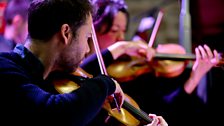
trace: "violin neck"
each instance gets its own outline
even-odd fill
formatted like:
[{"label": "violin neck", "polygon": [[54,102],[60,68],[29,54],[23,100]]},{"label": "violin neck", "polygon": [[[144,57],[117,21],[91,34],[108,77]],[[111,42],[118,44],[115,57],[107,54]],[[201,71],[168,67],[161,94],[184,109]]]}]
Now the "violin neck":
[{"label": "violin neck", "polygon": [[153,119],[148,116],[148,114],[141,110],[136,108],[128,102],[124,100],[124,101],[123,105],[126,110],[127,110],[133,115],[137,118],[139,118],[146,122],[147,123],[151,123]]},{"label": "violin neck", "polygon": [[178,61],[191,60],[195,60],[196,58],[197,57],[193,54],[174,54],[160,53],[156,53],[154,57],[154,59],[161,60],[173,60]]}]

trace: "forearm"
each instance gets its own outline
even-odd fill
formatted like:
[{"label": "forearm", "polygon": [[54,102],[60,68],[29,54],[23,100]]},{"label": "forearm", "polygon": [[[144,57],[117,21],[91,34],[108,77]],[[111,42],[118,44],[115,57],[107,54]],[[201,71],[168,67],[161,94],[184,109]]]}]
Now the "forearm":
[{"label": "forearm", "polygon": [[[73,122],[78,125],[80,124],[84,124],[91,120],[95,115],[95,113],[98,113],[100,109],[101,109],[106,97],[114,92],[115,88],[115,85],[113,81],[108,77],[104,76],[100,76],[95,78],[89,79],[84,82],[81,87],[74,91],[70,93],[58,94],[53,94],[46,92],[38,87],[38,86],[30,84],[23,85],[20,90],[20,92],[24,92],[21,96],[21,94],[17,95],[19,100],[21,104],[25,104],[30,107],[24,109],[31,111],[36,111],[37,113],[41,112],[43,114],[48,115],[53,118],[53,117],[57,118],[57,116],[62,115],[61,120],[62,121],[67,118],[68,123],[69,121]],[[40,111],[38,110],[43,110],[45,111]],[[76,120],[80,120],[78,121],[76,123]],[[81,114],[84,113],[86,114]]]},{"label": "forearm", "polygon": [[192,71],[190,77],[189,78],[184,85],[184,89],[187,94],[191,94],[196,88],[198,84],[202,77],[202,75],[198,74],[197,74]]},{"label": "forearm", "polygon": [[122,55],[127,55],[133,57],[131,56],[138,57],[142,57],[146,58],[146,60],[150,61],[153,56],[154,56],[155,52],[156,51],[152,48],[148,47],[148,46],[145,42],[139,41],[134,42],[132,41],[120,41],[108,47],[108,49],[111,53],[113,57],[114,60],[115,58],[115,60]]},{"label": "forearm", "polygon": [[113,59],[117,59],[119,57],[123,54],[125,54],[125,51],[127,44],[126,42],[118,42],[113,45],[108,47],[108,49],[110,52],[113,58]]}]

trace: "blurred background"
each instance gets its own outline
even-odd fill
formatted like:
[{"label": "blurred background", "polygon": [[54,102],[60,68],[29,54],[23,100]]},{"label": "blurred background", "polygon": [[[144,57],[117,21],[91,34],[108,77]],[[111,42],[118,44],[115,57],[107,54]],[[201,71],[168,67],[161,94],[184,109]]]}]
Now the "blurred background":
[{"label": "blurred background", "polygon": [[[138,30],[139,25],[142,19],[150,15],[154,15],[154,18],[156,18],[157,13],[153,13],[155,9],[163,9],[164,13],[159,29],[156,36],[156,40],[154,43],[155,46],[161,43],[180,43],[181,38],[180,37],[180,30],[179,32],[180,25],[180,21],[181,3],[186,2],[190,5],[188,7],[191,20],[190,21],[190,44],[187,45],[193,50],[195,46],[206,43],[212,48],[222,52],[224,52],[224,0],[125,0],[128,5],[128,9],[130,13],[130,22],[129,29],[126,35],[127,40],[132,39],[135,34]],[[8,0],[0,0],[0,32],[2,32],[4,27],[4,23],[2,19],[4,8]]]},{"label": "blurred background", "polygon": [[[135,33],[138,28],[140,22],[142,18],[146,17],[147,15],[151,15],[155,10],[160,8],[163,9],[164,13],[157,35],[157,42],[162,43],[172,42],[177,43],[178,41],[179,22],[180,6],[180,1],[176,0],[169,0],[169,2],[167,2],[164,0],[126,0],[128,5],[128,9],[130,13],[130,25],[129,30],[127,36],[128,39],[131,39]],[[157,15],[155,12],[155,16]]]},{"label": "blurred background", "polygon": [[126,0],[130,14],[131,19],[130,20],[130,25],[129,30],[127,35],[127,39],[131,39],[135,33],[142,18],[151,13],[154,8],[162,8],[164,12],[164,15],[159,28],[156,38],[155,45],[162,43],[180,43],[180,36],[179,38],[180,32],[179,30],[180,26],[180,21],[181,3],[186,1],[189,5],[189,12],[191,19],[190,21],[191,25],[190,29],[191,31],[191,41],[190,45],[193,52],[194,47],[200,44],[208,44],[211,48],[216,49],[222,52],[224,51],[224,0]]}]

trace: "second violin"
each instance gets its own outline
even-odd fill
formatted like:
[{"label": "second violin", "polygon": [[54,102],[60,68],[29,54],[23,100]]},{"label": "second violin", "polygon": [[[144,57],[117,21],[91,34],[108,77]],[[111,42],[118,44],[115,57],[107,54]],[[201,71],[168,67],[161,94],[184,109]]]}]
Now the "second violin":
[{"label": "second violin", "polygon": [[182,73],[189,60],[195,60],[195,57],[196,58],[194,54],[186,54],[186,52],[183,47],[177,44],[174,44],[170,43],[172,44],[167,44],[161,45],[156,48],[156,53],[152,60],[152,61],[149,62],[144,58],[129,57],[127,56],[119,58],[116,62],[109,66],[107,68],[109,75],[113,77],[120,82],[130,81],[131,80],[143,74],[150,72],[152,72],[158,76],[170,77],[174,77],[177,76]]}]

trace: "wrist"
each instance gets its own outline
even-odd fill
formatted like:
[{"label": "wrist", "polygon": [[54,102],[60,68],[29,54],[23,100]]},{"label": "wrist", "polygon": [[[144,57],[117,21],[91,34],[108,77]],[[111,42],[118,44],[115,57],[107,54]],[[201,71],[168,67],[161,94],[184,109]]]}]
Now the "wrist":
[{"label": "wrist", "polygon": [[184,89],[187,94],[191,94],[193,91],[195,87],[193,83],[194,83],[194,82],[191,78],[187,80],[187,83],[185,83],[184,88]]},{"label": "wrist", "polygon": [[191,94],[195,89],[197,86],[199,82],[199,78],[194,76],[195,75],[191,73],[191,75],[189,79],[187,81],[184,86],[184,90],[185,90],[187,94]]},{"label": "wrist", "polygon": [[108,50],[111,52],[113,59],[116,59],[120,56],[125,53],[126,47],[125,45],[127,44],[124,42],[116,42],[116,43],[108,47]]}]

